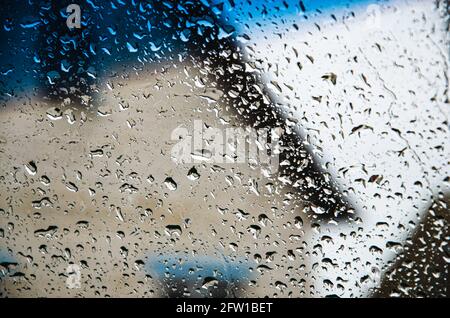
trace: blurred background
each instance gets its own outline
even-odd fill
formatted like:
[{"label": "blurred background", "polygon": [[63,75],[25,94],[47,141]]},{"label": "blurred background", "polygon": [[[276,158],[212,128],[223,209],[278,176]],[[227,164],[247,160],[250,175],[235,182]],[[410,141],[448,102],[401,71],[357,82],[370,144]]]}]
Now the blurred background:
[{"label": "blurred background", "polygon": [[[59,1],[7,0],[0,10],[2,19],[0,54],[0,296],[9,297],[448,297],[449,260],[449,91],[449,6],[447,1],[388,0],[214,1],[63,0]],[[204,131],[235,129],[280,129],[280,145],[276,150],[257,144],[260,149],[279,156],[279,168],[272,174],[258,162],[227,156],[240,145],[223,139],[222,163],[203,156],[216,140],[207,137],[189,150],[190,161],[180,162],[174,158],[173,148],[184,139],[193,137],[199,120]],[[69,4],[80,5],[80,28],[67,26]],[[246,150],[253,146],[251,138],[241,139]],[[188,132],[184,137],[175,134],[181,127]]]}]

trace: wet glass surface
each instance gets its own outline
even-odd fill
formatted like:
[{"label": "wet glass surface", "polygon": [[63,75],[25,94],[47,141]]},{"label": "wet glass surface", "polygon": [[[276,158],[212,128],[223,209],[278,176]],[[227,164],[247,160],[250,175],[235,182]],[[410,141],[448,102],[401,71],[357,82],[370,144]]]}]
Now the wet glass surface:
[{"label": "wet glass surface", "polygon": [[1,7],[0,88],[0,291],[1,297],[274,297],[448,297],[449,229],[449,83],[449,13],[446,1],[385,0],[293,1],[188,1],[91,0],[78,3],[74,1],[8,1]]}]

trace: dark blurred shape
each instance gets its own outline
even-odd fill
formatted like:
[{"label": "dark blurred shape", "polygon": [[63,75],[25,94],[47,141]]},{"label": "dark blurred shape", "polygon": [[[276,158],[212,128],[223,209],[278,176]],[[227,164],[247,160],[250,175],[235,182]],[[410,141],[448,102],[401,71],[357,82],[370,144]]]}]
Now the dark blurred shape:
[{"label": "dark blurred shape", "polygon": [[40,69],[40,75],[42,94],[51,100],[60,101],[69,98],[72,103],[77,104],[85,104],[88,96],[92,94],[92,85],[94,82],[94,72],[91,68],[93,63],[93,58],[89,51],[89,46],[96,23],[90,19],[89,6],[83,6],[81,11],[82,17],[82,28],[69,28],[66,24],[67,15],[66,8],[70,4],[75,2],[72,0],[49,0],[41,3],[39,7],[39,14],[42,22],[39,32],[38,54],[41,60]]},{"label": "dark blurred shape", "polygon": [[406,242],[403,246],[404,251],[397,259],[395,263],[392,267],[386,274],[380,286],[373,294],[374,297],[389,297],[393,296],[405,298],[418,297],[436,298],[437,297],[450,297],[449,286],[449,265],[448,261],[450,258],[449,235],[450,214],[448,213],[448,209],[450,202],[450,197],[448,196],[442,201],[437,201],[433,203],[422,223],[420,224],[412,238]]},{"label": "dark blurred shape", "polygon": [[[274,100],[265,88],[261,79],[257,72],[249,72],[242,50],[233,35],[233,27],[211,15],[209,19],[214,19],[214,27],[208,29],[199,36],[199,32],[191,32],[194,39],[191,43],[190,51],[194,57],[195,61],[208,71],[211,85],[224,92],[221,101],[222,106],[235,115],[236,122],[258,129],[265,128],[269,129],[277,127],[281,128],[286,132],[281,136],[280,143],[283,150],[280,155],[280,163],[286,160],[287,164],[280,166],[279,177],[283,176],[289,178],[296,186],[291,188],[296,197],[302,201],[310,202],[312,206],[320,207],[324,214],[315,214],[313,218],[325,220],[332,218],[336,220],[349,218],[347,212],[352,208],[349,202],[339,191],[338,187],[325,170],[321,168],[306,147],[303,138],[296,131],[289,127],[285,118],[289,117]],[[226,30],[232,35],[225,37],[220,37],[220,33]]]}]

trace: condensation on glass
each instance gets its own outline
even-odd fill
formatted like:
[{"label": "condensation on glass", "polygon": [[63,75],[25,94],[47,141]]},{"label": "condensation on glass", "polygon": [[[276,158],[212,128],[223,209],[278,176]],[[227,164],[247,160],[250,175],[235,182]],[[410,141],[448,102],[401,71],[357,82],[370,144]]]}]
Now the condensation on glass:
[{"label": "condensation on glass", "polygon": [[[318,1],[115,1],[100,0],[84,2],[68,1],[8,2],[1,7],[0,96],[0,291],[1,297],[325,297],[448,297],[449,223],[449,22],[447,1],[362,0]],[[68,19],[76,19],[68,8],[72,4],[79,4],[80,25]]]}]

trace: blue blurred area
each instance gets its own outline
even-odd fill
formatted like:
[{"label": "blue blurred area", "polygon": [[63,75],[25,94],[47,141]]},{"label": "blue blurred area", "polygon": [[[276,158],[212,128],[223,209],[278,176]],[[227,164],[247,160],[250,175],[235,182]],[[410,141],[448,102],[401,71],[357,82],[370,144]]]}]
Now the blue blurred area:
[{"label": "blue blurred area", "polygon": [[[233,24],[237,29],[241,29],[246,25],[251,26],[264,21],[270,21],[275,24],[286,18],[294,18],[300,22],[305,21],[317,14],[331,15],[334,11],[344,9],[352,10],[362,6],[366,6],[373,3],[385,3],[389,0],[307,0],[261,1],[234,0],[229,2],[224,6],[223,13],[226,20]],[[214,1],[214,3],[220,3],[223,1]],[[229,4],[234,2],[234,5]]]},{"label": "blue blurred area", "polygon": [[2,250],[0,250],[0,278],[6,275],[7,274],[13,274],[10,270],[10,265],[13,265],[14,268],[17,263],[13,257],[4,251]]},{"label": "blue blurred area", "polygon": [[[111,70],[111,66],[125,64],[141,65],[158,61],[177,60],[188,54],[192,48],[200,45],[196,40],[214,36],[220,38],[234,37],[244,30],[246,33],[263,20],[275,23],[287,17],[293,17],[301,23],[307,23],[308,17],[319,12],[328,16],[336,9],[354,7],[380,1],[370,0],[320,0],[250,1],[244,0],[208,1],[204,0],[198,1],[182,0],[178,1],[94,0],[83,1],[67,0],[20,1],[8,0],[2,4],[1,15],[2,19],[0,49],[0,83],[1,99],[8,98],[15,94],[28,93],[32,89],[44,86],[50,91],[57,86],[68,88],[72,86],[86,94],[90,94],[90,86]],[[66,24],[67,14],[65,10],[70,3],[79,3],[82,14],[82,30],[69,30]]]},{"label": "blue blurred area", "polygon": [[241,259],[235,260],[219,259],[207,256],[200,256],[193,258],[188,258],[174,254],[164,256],[150,256],[149,260],[146,264],[146,270],[160,280],[167,279],[193,281],[202,280],[206,277],[213,277],[218,280],[229,282],[246,279],[250,279],[253,275],[250,270],[255,264],[247,260]]}]

